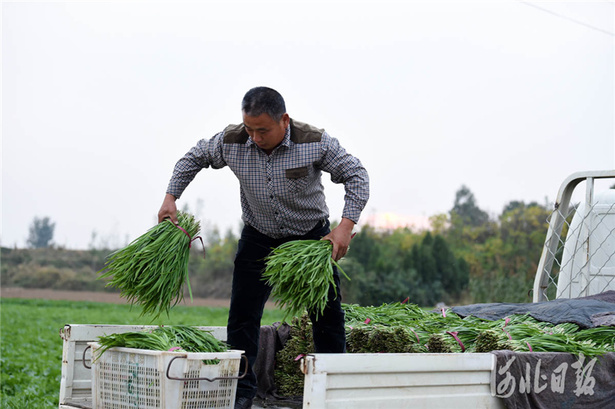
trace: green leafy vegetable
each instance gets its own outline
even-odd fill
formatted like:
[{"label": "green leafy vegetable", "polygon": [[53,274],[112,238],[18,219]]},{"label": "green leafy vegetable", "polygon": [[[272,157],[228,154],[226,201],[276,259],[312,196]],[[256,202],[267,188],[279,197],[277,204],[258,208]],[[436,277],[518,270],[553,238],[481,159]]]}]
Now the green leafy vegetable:
[{"label": "green leafy vegetable", "polygon": [[[586,356],[598,356],[608,352],[615,352],[615,327],[602,327],[583,329],[573,323],[564,323],[556,325],[546,322],[541,322],[528,315],[516,315],[493,321],[484,320],[473,316],[462,318],[449,310],[437,312],[426,312],[412,304],[392,303],[379,306],[365,306],[343,304],[346,316],[346,331],[350,352],[395,352],[412,343],[413,352],[489,352],[493,350],[506,349],[515,351],[560,352],[576,354],[582,353]],[[414,339],[401,332],[401,328],[414,334]],[[396,345],[396,338],[401,344]]]},{"label": "green leafy vegetable", "polygon": [[196,328],[188,326],[160,326],[150,331],[140,331],[112,334],[99,337],[99,343],[101,346],[99,353],[101,355],[110,348],[117,347],[121,347],[141,349],[161,351],[171,351],[175,350],[189,352],[224,352],[228,350],[228,346],[223,342],[218,340],[208,331],[200,330]]},{"label": "green leafy vegetable", "polygon": [[142,308],[142,315],[153,314],[155,319],[164,312],[168,315],[169,310],[184,299],[183,284],[187,285],[191,301],[192,297],[188,274],[188,263],[191,239],[197,234],[200,228],[200,223],[191,215],[184,212],[178,212],[178,220],[180,228],[167,219],[153,227],[126,247],[110,254],[103,269],[99,273],[101,279],[110,279],[106,286],[112,286],[121,290],[120,295],[129,300],[131,304],[139,304]]},{"label": "green leafy vegetable", "polygon": [[301,316],[305,308],[317,316],[322,315],[327,304],[328,292],[330,285],[334,285],[333,272],[333,265],[348,279],[350,278],[332,258],[332,243],[327,240],[294,240],[286,243],[274,249],[266,259],[266,267],[263,277],[272,288],[272,295],[276,300],[276,305],[285,310],[284,322],[288,316]]}]

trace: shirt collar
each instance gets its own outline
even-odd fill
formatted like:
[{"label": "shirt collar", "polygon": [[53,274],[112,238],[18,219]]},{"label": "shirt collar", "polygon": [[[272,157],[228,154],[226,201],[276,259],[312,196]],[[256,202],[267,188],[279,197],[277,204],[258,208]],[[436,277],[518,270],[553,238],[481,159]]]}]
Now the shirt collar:
[{"label": "shirt collar", "polygon": [[[291,142],[290,137],[291,132],[290,127],[290,122],[285,131],[285,134],[283,139],[281,143],[274,150],[281,146],[291,147],[290,146]],[[247,146],[253,146],[257,147],[257,146],[249,136],[246,143]]]},{"label": "shirt collar", "polygon": [[290,145],[290,136],[291,132],[290,127],[290,122],[286,129],[284,138],[279,146],[284,146],[289,147]]}]

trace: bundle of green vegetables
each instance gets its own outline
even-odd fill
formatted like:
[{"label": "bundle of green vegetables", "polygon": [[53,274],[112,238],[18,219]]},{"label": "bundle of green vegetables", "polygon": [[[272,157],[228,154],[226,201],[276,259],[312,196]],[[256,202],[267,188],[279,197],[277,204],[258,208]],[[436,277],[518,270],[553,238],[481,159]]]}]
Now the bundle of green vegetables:
[{"label": "bundle of green vegetables", "polygon": [[228,350],[228,346],[223,342],[217,339],[208,331],[200,330],[194,327],[178,325],[180,326],[161,326],[149,331],[140,331],[112,334],[98,337],[98,341],[101,347],[98,353],[102,354],[110,348],[117,347],[121,347],[150,350],[161,351],[196,352],[224,352]]},{"label": "bundle of green vegetables", "polygon": [[[493,350],[504,349],[529,352],[563,352],[575,354],[582,353],[586,356],[595,356],[610,352],[615,352],[615,327],[602,327],[583,329],[572,323],[565,323],[556,325],[539,321],[528,315],[514,315],[500,320],[490,321],[471,316],[462,318],[448,310],[437,312],[425,312],[416,306],[396,303],[372,307],[343,304],[346,316],[348,346],[351,352],[397,352],[401,350],[417,352],[489,352]],[[397,338],[401,345],[394,343]]]},{"label": "bundle of green vegetables", "polygon": [[200,224],[192,215],[179,211],[178,216],[178,226],[167,219],[153,227],[124,248],[111,253],[108,257],[104,267],[100,272],[100,279],[110,279],[106,286],[112,286],[121,290],[120,295],[129,300],[132,305],[136,304],[142,307],[141,315],[152,314],[157,319],[163,312],[168,314],[169,310],[184,299],[183,287],[186,283],[191,301],[192,295],[188,274],[188,262],[191,242],[200,229]]},{"label": "bundle of green vegetables", "polygon": [[362,325],[353,328],[348,332],[347,339],[347,351],[350,353],[366,353],[375,352],[398,353],[414,353],[427,352],[426,341],[422,343],[418,335],[413,329],[398,325],[394,326],[374,325]]},{"label": "bundle of green vegetables", "polygon": [[370,306],[366,307],[355,304],[343,304],[343,308],[346,316],[346,321],[350,326],[354,323],[358,323],[367,321],[385,325],[415,322],[423,320],[430,314],[416,305],[407,303],[397,303],[383,304],[380,306]]},{"label": "bundle of green vegetables", "polygon": [[299,317],[293,317],[290,324],[291,327],[289,337],[281,350],[277,351],[275,357],[274,376],[275,384],[277,389],[276,393],[282,396],[291,397],[303,395],[305,377],[298,364],[300,358],[309,353],[313,353],[315,348],[313,339],[312,326],[311,322],[306,313]]},{"label": "bundle of green vegetables", "polygon": [[348,279],[350,278],[332,258],[332,243],[327,240],[296,240],[285,243],[275,249],[266,257],[266,268],[263,274],[263,278],[272,288],[272,294],[278,306],[285,311],[284,322],[288,316],[301,316],[304,310],[319,316],[323,313],[327,302],[329,287],[334,284],[333,265]]}]

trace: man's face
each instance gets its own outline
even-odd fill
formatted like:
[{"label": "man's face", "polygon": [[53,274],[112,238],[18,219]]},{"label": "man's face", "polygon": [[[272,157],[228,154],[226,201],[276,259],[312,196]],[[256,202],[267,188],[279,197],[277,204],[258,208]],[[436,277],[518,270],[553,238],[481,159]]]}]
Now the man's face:
[{"label": "man's face", "polygon": [[263,150],[269,153],[283,141],[286,129],[289,123],[289,116],[286,112],[279,122],[272,119],[268,114],[264,113],[256,117],[246,115],[244,111],[243,116],[243,123],[248,134],[254,143]]}]

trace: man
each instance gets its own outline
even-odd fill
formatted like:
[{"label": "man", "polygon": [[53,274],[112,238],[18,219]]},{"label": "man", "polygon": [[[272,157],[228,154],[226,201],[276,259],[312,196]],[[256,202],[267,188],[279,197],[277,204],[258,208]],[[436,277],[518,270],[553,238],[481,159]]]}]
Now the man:
[{"label": "man", "polygon": [[[323,130],[291,119],[286,111],[284,99],[277,91],[262,86],[248,90],[242,101],[243,124],[230,125],[209,140],[203,139],[177,162],[158,216],[160,222],[167,217],[177,223],[176,200],[201,169],[209,167],[216,169],[229,166],[239,180],[243,227],[235,260],[227,334],[227,341],[231,348],[244,350],[248,360],[248,376],[238,382],[236,408],[250,408],[257,389],[253,366],[258,352],[260,324],[264,306],[272,289],[260,278],[265,266],[263,260],[272,249],[287,241],[301,239],[323,239],[331,241],[335,260],[342,258],[348,250],[353,229],[369,197],[368,175],[360,161],[345,151],[338,142]],[[318,319],[312,315],[315,350],[320,353],[345,353],[344,315],[341,305],[339,274],[335,271],[334,279],[336,288],[331,286],[326,310]],[[331,231],[329,227],[329,215],[321,179],[321,170],[330,173],[332,181],[345,185],[345,203],[340,224]]]}]

